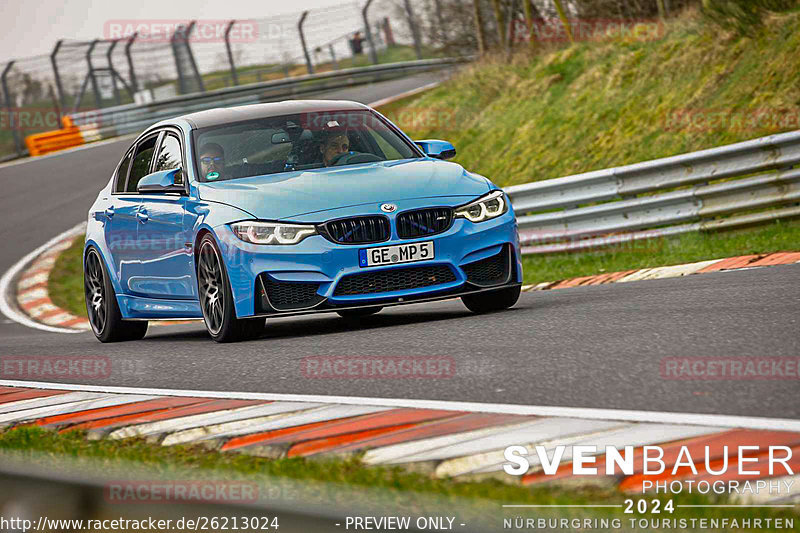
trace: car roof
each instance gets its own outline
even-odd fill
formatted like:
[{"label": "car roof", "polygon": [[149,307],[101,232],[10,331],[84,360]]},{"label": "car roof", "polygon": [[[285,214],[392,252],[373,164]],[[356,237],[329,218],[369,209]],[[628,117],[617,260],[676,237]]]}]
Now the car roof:
[{"label": "car roof", "polygon": [[311,113],[333,111],[344,111],[370,109],[361,103],[350,101],[320,100],[289,100],[280,102],[257,104],[206,110],[188,114],[178,117],[187,120],[193,129],[210,127],[247,120],[302,113]]}]

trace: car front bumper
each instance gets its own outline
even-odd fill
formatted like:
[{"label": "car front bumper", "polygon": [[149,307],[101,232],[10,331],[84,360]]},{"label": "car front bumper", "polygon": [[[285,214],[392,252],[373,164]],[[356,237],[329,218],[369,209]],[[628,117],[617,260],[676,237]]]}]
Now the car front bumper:
[{"label": "car front bumper", "polygon": [[[399,239],[394,232],[390,240],[375,244],[336,244],[319,235],[312,236],[293,246],[252,245],[239,240],[227,225],[214,228],[226,264],[238,317],[292,315],[376,306],[386,306],[448,298],[521,284],[522,275],[516,219],[510,209],[507,213],[493,220],[477,223],[457,218],[448,230],[436,235],[412,239]],[[371,267],[359,267],[359,249],[426,241],[434,241],[434,258],[430,260]],[[354,275],[364,278],[365,293],[345,294],[336,290],[341,280]],[[384,274],[395,279],[403,279],[406,287],[384,291],[372,278],[382,278]],[[493,268],[490,272],[497,273],[501,259],[506,272],[487,280],[485,265]],[[421,280],[421,287],[405,278],[407,274]],[[291,291],[305,294],[304,298],[292,298]],[[483,277],[475,272],[484,272]]]}]

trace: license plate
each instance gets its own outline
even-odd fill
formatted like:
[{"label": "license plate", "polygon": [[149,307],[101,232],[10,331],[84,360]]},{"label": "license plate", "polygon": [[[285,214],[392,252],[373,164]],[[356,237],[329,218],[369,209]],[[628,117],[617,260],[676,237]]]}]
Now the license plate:
[{"label": "license plate", "polygon": [[434,259],[434,245],[433,241],[420,242],[363,249],[359,249],[359,267],[366,267],[413,262]]}]

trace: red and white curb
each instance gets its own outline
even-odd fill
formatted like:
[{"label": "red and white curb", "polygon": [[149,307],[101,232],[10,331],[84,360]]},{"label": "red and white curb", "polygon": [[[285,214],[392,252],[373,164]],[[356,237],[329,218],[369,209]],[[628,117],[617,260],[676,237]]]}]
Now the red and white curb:
[{"label": "red and white curb", "polygon": [[60,236],[55,242],[51,241],[47,249],[32,261],[17,279],[16,284],[16,306],[35,321],[50,326],[81,331],[92,330],[87,318],[76,316],[54,304],[48,294],[48,279],[60,254],[71,246],[75,239],[85,232],[85,224],[81,224],[69,232]]},{"label": "red and white curb", "polygon": [[[712,479],[711,468],[716,469],[722,460],[736,464],[739,446],[759,446],[744,475],[730,470],[720,479],[756,482],[760,479],[783,483],[786,488],[781,494],[749,496],[749,500],[800,502],[800,476],[787,476],[783,469],[770,470],[768,446],[785,446],[794,452],[788,464],[795,473],[800,467],[800,420],[727,416],[437,401],[147,389],[0,381],[0,428],[34,425],[60,432],[82,429],[93,439],[142,437],[165,446],[201,444],[213,449],[272,458],[346,456],[364,452],[361,461],[368,465],[401,465],[441,478],[480,479],[484,476],[527,485],[550,482],[587,481],[587,476],[574,476],[570,462],[573,446],[596,446],[598,472],[604,472],[602,454],[608,445],[617,449],[632,445],[640,458],[643,446],[660,445],[667,473],[651,477],[637,469],[632,475],[588,476],[591,481],[614,485],[625,491],[641,492],[644,480],[688,483]],[[503,471],[505,447],[517,444],[528,448],[531,468],[525,476],[510,476]],[[568,446],[556,474],[545,475],[533,449],[538,445],[544,446],[550,458],[556,446]],[[678,461],[682,465],[675,474],[669,474]],[[684,447],[689,451],[690,459],[679,451]],[[706,447],[710,458],[706,464]]]},{"label": "red and white curb", "polygon": [[640,269],[578,277],[555,281],[523,286],[523,291],[531,291],[548,290],[614,283],[671,278],[698,274],[770,266],[800,263],[800,252],[775,252],[777,253],[757,254],[717,259],[685,264]]}]

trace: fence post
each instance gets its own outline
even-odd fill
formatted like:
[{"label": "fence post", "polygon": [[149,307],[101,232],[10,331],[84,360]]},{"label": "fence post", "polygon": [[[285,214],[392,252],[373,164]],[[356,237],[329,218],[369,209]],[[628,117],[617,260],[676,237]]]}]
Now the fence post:
[{"label": "fence post", "polygon": [[8,114],[9,126],[11,129],[17,155],[21,156],[23,152],[21,140],[19,134],[18,125],[14,119],[14,115],[11,103],[12,101],[7,81],[7,76],[16,61],[13,60],[8,62],[1,75],[2,85],[6,107]]},{"label": "fence post", "polygon": [[665,19],[667,16],[667,11],[665,5],[664,0],[657,0],[657,6],[659,13],[659,15],[661,19]]},{"label": "fence post", "polygon": [[414,46],[417,59],[422,59],[421,40],[413,10],[411,5],[410,0],[404,0],[404,4],[409,24],[411,29],[414,42]]},{"label": "fence post", "polygon": [[205,92],[204,84],[202,78],[199,73],[191,47],[189,41],[190,35],[196,24],[196,21],[192,21],[187,29],[186,34],[186,39],[185,43],[186,49],[192,68],[196,82],[200,92]]},{"label": "fence post", "polygon": [[491,0],[492,4],[497,28],[498,40],[501,48],[505,46],[505,23],[502,8],[500,4],[500,0]]},{"label": "fence post", "polygon": [[230,33],[234,24],[235,24],[236,20],[231,20],[227,27],[224,35],[226,48],[232,79],[234,85],[239,85],[238,77],[231,48],[230,39]]},{"label": "fence post", "polygon": [[442,10],[441,0],[434,0],[435,8],[435,13],[438,25],[439,25],[438,31],[435,33],[441,40],[440,44],[443,44],[447,42],[447,32]]},{"label": "fence post", "polygon": [[574,43],[574,38],[572,32],[571,25],[562,4],[562,0],[553,0],[557,11],[568,37],[570,43]]},{"label": "fence post", "polygon": [[93,50],[100,41],[96,39],[91,42],[86,54],[86,58],[89,70],[87,74],[92,85],[92,89],[94,93],[95,97],[96,108],[98,109],[102,108],[102,100],[97,82],[91,57]]},{"label": "fence post", "polygon": [[393,35],[388,17],[384,17],[381,23],[384,33],[384,38],[387,47],[393,46],[397,43],[395,43]]},{"label": "fence post", "polygon": [[128,40],[125,47],[125,53],[129,69],[130,77],[130,85],[133,92],[134,93],[138,92],[138,84],[135,72],[131,54],[131,48],[134,42],[138,35],[138,32],[134,32]]},{"label": "fence post", "polygon": [[328,48],[329,46],[329,50],[331,57],[333,70],[338,70],[338,66],[333,45],[332,43],[329,43]]},{"label": "fence post", "polygon": [[529,41],[529,45],[532,49],[536,47],[536,33],[534,30],[535,23],[534,18],[534,12],[535,8],[532,4],[532,0],[523,0],[526,24],[526,31],[527,33],[526,37]]},{"label": "fence post", "polygon": [[56,84],[57,94],[56,105],[59,122],[61,120],[62,112],[66,105],[64,96],[63,87],[57,64],[57,55],[64,40],[58,40],[50,56],[50,59],[54,75],[54,79]]},{"label": "fence post", "polygon": [[480,9],[480,0],[472,0],[473,4],[473,13],[476,30],[476,37],[479,55],[482,55],[486,52],[487,48],[486,40],[484,31],[483,18]]},{"label": "fence post", "polygon": [[298,29],[301,42],[307,66],[308,74],[313,74],[314,70],[312,62],[308,51],[306,42],[303,31],[303,25],[306,18],[309,12],[309,11],[303,11],[298,23]]},{"label": "fence post", "polygon": [[377,52],[376,49],[371,30],[368,19],[368,10],[373,1],[374,0],[367,0],[367,1],[362,9],[362,16],[366,34],[367,40],[370,48],[369,53],[370,60],[372,64],[378,64]]},{"label": "fence post", "polygon": [[109,71],[111,76],[113,93],[116,105],[120,105],[121,101],[115,75],[115,70],[113,65],[112,54],[114,49],[120,40],[116,39],[111,41],[112,42],[106,53],[107,62]]},{"label": "fence post", "polygon": [[204,86],[196,65],[189,43],[189,36],[197,21],[192,21],[188,27],[182,26],[178,26],[173,34],[171,41],[172,48],[178,74],[179,87],[181,94],[189,93],[189,88],[184,71],[187,67],[192,70],[198,90],[204,93]]}]

